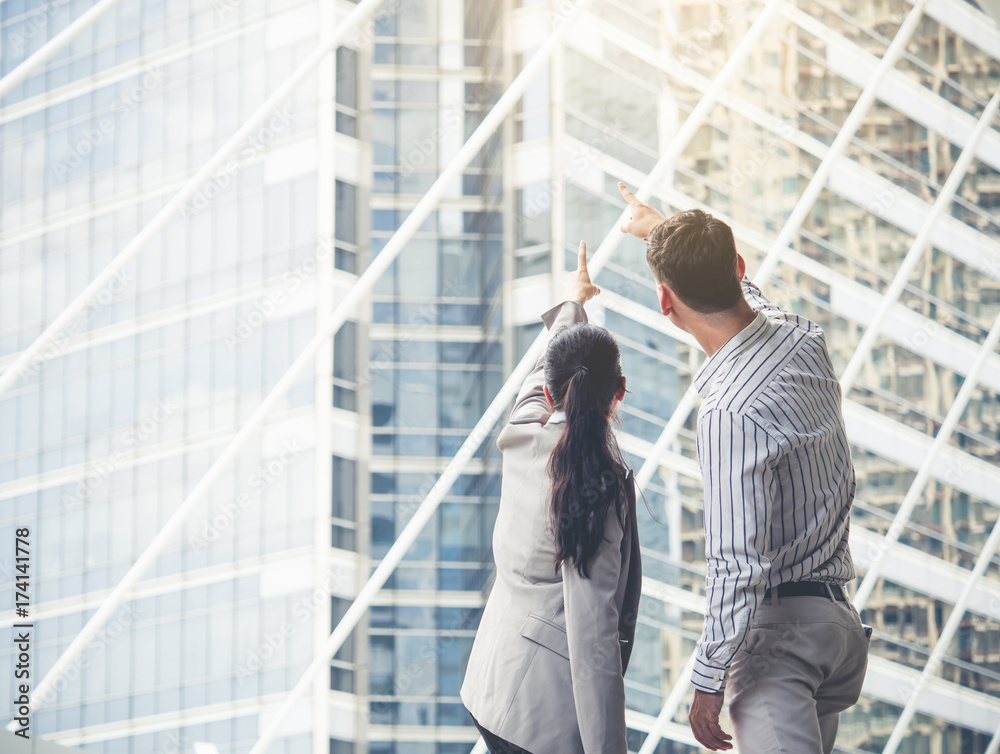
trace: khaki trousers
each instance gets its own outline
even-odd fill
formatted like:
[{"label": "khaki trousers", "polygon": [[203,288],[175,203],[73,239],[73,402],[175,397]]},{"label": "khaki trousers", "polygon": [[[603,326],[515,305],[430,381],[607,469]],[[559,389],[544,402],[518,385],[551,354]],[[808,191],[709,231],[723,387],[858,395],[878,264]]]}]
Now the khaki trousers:
[{"label": "khaki trousers", "polygon": [[726,688],[729,715],[740,754],[829,754],[833,750],[841,712],[856,703],[860,695],[867,666],[869,638],[857,612],[850,603],[817,596],[797,596],[777,599],[765,598],[758,608],[743,648],[738,651],[731,666]]}]

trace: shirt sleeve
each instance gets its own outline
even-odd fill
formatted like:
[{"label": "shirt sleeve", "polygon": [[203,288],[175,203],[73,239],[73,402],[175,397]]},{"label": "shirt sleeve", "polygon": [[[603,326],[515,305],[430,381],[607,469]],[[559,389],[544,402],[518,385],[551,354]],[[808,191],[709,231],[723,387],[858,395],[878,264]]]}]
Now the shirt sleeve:
[{"label": "shirt sleeve", "polygon": [[697,437],[699,458],[705,489],[704,519],[707,567],[706,586],[706,614],[701,638],[697,646],[692,683],[703,691],[716,692],[724,686],[726,673],[736,653],[743,644],[753,617],[766,589],[770,563],[769,517],[773,468],[779,449],[773,439],[750,418],[727,411],[712,408],[699,417]]}]

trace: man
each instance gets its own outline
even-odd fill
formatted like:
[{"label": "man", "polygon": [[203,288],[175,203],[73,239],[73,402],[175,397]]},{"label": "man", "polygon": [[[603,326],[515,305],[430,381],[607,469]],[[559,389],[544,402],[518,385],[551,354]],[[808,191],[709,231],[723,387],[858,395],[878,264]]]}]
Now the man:
[{"label": "man", "polygon": [[841,711],[857,702],[865,675],[870,629],[863,626],[843,587],[855,575],[848,544],[849,515],[855,489],[854,472],[843,420],[840,388],[819,326],[771,304],[747,278],[729,226],[699,209],[680,213],[668,220],[618,184],[632,215],[622,230],[647,241],[647,260],[655,278],[661,313],[696,339],[708,356],[693,381],[703,400],[697,419],[697,447],[705,491],[706,615],[692,675],[695,692],[688,719],[696,739],[711,750],[729,750],[732,738],[718,724],[725,695],[738,748],[747,754],[832,752]]}]

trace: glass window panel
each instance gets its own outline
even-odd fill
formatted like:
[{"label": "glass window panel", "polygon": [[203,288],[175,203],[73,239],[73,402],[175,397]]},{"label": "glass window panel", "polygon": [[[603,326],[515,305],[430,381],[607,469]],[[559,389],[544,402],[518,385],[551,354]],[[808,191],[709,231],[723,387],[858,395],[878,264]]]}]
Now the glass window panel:
[{"label": "glass window panel", "polygon": [[335,184],[335,236],[337,240],[352,244],[357,242],[357,190],[355,186],[338,179]]}]

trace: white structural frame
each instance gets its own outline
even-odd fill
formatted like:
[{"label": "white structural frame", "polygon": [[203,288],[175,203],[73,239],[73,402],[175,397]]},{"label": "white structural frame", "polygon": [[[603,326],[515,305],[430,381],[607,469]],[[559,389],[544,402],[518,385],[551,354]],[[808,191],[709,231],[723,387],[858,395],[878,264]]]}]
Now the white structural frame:
[{"label": "white structural frame", "polygon": [[[308,367],[319,350],[343,324],[375,283],[388,268],[443,196],[449,185],[475,156],[517,102],[533,76],[537,74],[555,43],[578,16],[580,9],[590,0],[581,0],[552,33],[552,43],[546,42],[530,61],[413,210],[387,244],[350,290],[235,436],[149,544],[137,560],[37,686],[32,696],[33,708],[38,709],[70,665],[127,597],[142,575],[149,569],[194,508],[207,494],[216,480],[236,457],[243,446],[259,428],[265,418]],[[327,53],[338,46],[343,37],[372,12],[380,0],[364,0],[350,15],[354,20],[351,27],[339,26],[333,42],[321,46]],[[301,71],[301,67],[278,88],[283,91],[291,79]],[[322,56],[315,53],[308,58],[318,63]]]},{"label": "white structural frame", "polygon": [[984,753],[985,754],[997,754],[1000,749],[1000,728],[998,728],[988,745]]},{"label": "white structural frame", "polygon": [[[924,218],[931,208],[931,204],[897,186],[847,155],[840,155],[828,180],[828,188],[847,200],[858,205],[910,235],[917,234]],[[1000,280],[1000,259],[994,240],[956,218],[947,215],[940,218],[937,231],[930,241],[952,257],[995,279]],[[656,49],[607,24],[592,25],[588,30],[608,42],[639,56],[665,74],[699,91],[705,92],[711,85],[711,79],[675,60],[667,59]],[[777,116],[731,92],[724,92],[719,98],[720,103],[821,161],[830,148],[814,137],[792,128]],[[585,55],[588,48],[578,48]]]},{"label": "white structural frame", "polygon": [[[780,261],[782,253],[800,231],[801,227],[827,183],[836,160],[850,144],[875,100],[879,85],[894,68],[923,17],[924,2],[921,0],[910,10],[845,121],[823,159],[796,204],[758,271],[756,276],[762,280],[768,280]],[[782,11],[788,8],[787,4],[782,3]]]},{"label": "white structural frame", "polygon": [[[222,467],[234,458],[253,430],[257,429],[266,414],[306,368],[318,350],[344,322],[374,282],[390,265],[408,239],[406,234],[411,235],[429,214],[443,195],[448,181],[465,167],[460,163],[460,158],[466,158],[466,165],[476,154],[505,116],[506,112],[501,112],[493,119],[495,113],[512,107],[519,97],[519,94],[511,99],[507,99],[521,78],[519,76],[465,145],[463,149],[441,174],[430,191],[391,239],[390,243],[359,280],[345,301],[332,313],[322,331],[317,333],[261,405],[243,430],[233,440],[191,494],[171,518],[98,612],[45,677],[33,697],[44,698],[44,692],[50,689],[62,674],[56,671],[62,663],[63,670],[76,655],[64,660],[79,642],[81,650],[109,616],[115,610],[131,587],[162,550],[162,545],[157,550],[154,545],[165,540],[176,531],[183,521],[179,520],[172,526],[179,513],[182,520],[196,503],[204,496],[215,479],[221,473]],[[246,122],[245,125],[230,138],[203,169],[197,173],[162,211],[143,230],[125,249],[0,377],[0,395],[14,384],[27,368],[28,364],[37,354],[50,344],[51,340],[63,331],[72,320],[156,233],[159,232],[175,211],[194,195],[200,185],[218,168],[229,154],[245,140],[248,135],[265,120],[278,102],[309,72],[302,68],[308,64],[310,69],[314,66],[340,42],[345,35],[372,12],[381,0],[365,0],[351,12],[344,24],[339,27],[335,40],[317,49]],[[759,272],[761,282],[770,276],[771,270],[779,263],[778,255],[787,248],[790,239],[797,231],[827,181],[833,160],[838,156],[838,146],[840,151],[853,138],[853,128],[845,138],[847,128],[869,90],[873,90],[864,108],[869,106],[874,98],[875,79],[864,88],[861,98],[849,117],[848,122],[836,140],[801,198],[786,225],[765,258],[764,265]],[[421,505],[429,509],[427,515],[413,534],[413,539],[432,514],[434,509],[497,420],[513,394],[508,396],[509,390],[502,389],[461,448],[461,450]],[[30,74],[31,69],[40,65],[57,53],[60,47],[68,44],[78,34],[121,0],[103,0],[62,32],[0,82],[0,98]],[[952,613],[945,631],[935,646],[934,653],[938,653],[937,663],[940,663],[940,657],[947,649],[947,645],[965,611],[972,589],[987,567],[991,556],[1000,540],[1000,525],[992,533]],[[977,142],[975,134],[967,144],[949,179],[934,205],[931,216],[928,216],[920,233],[925,237],[919,235],[910,251],[921,244],[924,247],[929,243],[930,231],[943,210],[950,203],[973,158]],[[691,390],[684,396],[654,447],[654,452],[643,465],[637,478],[641,488],[653,477],[662,452],[676,439],[677,433],[696,402],[696,396]],[[712,98],[704,108],[701,107],[709,100],[709,92],[705,93],[697,108],[693,111],[671,146],[680,145],[667,151],[673,155],[667,160],[666,154],[657,165],[650,177],[637,194],[641,196],[648,196],[653,179],[669,167],[686,145],[686,140],[682,144],[681,136],[691,123],[689,139],[702,123],[695,119],[697,113],[702,122],[714,104],[718,95],[726,87],[728,80],[720,81],[722,74],[714,81],[720,83],[716,92],[714,82]],[[976,381],[985,361],[995,348],[1000,337],[1000,318],[995,322],[965,382],[963,390],[968,387],[968,395],[965,397],[965,404],[976,386]],[[540,336],[510,377],[504,389],[509,383],[514,385],[514,393],[522,378],[529,370],[539,351],[542,339]],[[602,244],[590,267],[595,276],[617,246],[618,241],[612,239],[613,230]],[[576,19],[587,0],[580,0],[569,17],[564,18],[557,30],[546,41],[549,53],[560,40],[571,22]],[[994,96],[978,122],[975,132],[981,139],[996,113],[999,93]],[[897,725],[897,729],[901,729],[900,738],[912,717],[912,709],[909,718],[906,718],[906,710],[915,705],[918,695],[926,684],[926,679],[914,691]],[[864,336],[869,338],[869,347],[877,336],[885,311],[880,308],[880,314],[869,324]],[[672,702],[676,706],[682,700],[684,688],[680,688],[681,681],[672,689],[660,717],[667,711]],[[742,48],[761,19],[774,9],[780,0],[771,0],[754,23],[755,24],[740,43]],[[957,415],[952,423],[951,431],[956,425],[964,408],[964,404],[957,409],[962,393],[953,405],[948,418],[950,419],[953,413]],[[81,637],[89,630],[108,605],[117,598],[117,601],[93,628],[90,635],[80,642]],[[100,7],[106,6],[86,23],[80,26],[71,36],[62,37]],[[943,446],[951,432],[941,440],[948,420],[935,438],[935,447]],[[264,751],[270,742],[266,740],[266,733],[254,748],[252,754]],[[314,659],[314,665],[318,660],[317,672],[339,648],[339,643],[325,660],[318,656]],[[915,16],[918,22],[923,0],[920,1],[907,19],[904,26]],[[936,669],[930,659],[925,667],[922,679],[930,676]],[[931,464],[934,453],[928,453],[921,466],[921,474]],[[399,561],[389,567],[381,583],[371,593],[374,596]],[[46,57],[34,60],[51,45],[61,40],[59,47],[53,48]],[[521,73],[525,76],[530,66],[543,56],[541,49]],[[952,178],[958,173],[963,160],[967,154],[970,156],[948,192]],[[644,752],[653,750],[655,742],[651,743],[652,735],[647,740],[642,750]],[[344,618],[328,639],[328,647],[337,635],[337,631],[348,617]],[[126,583],[133,572],[142,563],[146,564],[127,586]],[[860,348],[852,362],[852,365],[859,358],[867,356],[867,350]],[[851,379],[845,383],[852,384],[860,368],[856,366],[853,374],[845,373],[845,378],[849,376]],[[282,715],[279,713],[271,728],[275,733],[280,725]],[[290,695],[281,709],[290,709],[295,700]],[[412,543],[412,539],[404,545],[399,553],[399,560]],[[480,132],[492,117],[492,126],[483,136]],[[390,552],[390,554],[401,544],[401,539],[407,533],[404,530]],[[996,750],[996,743],[1000,740],[1000,730],[991,743],[991,749]],[[885,751],[885,754],[893,754],[895,746],[892,746],[892,738]],[[311,678],[308,670],[299,685],[304,685]],[[902,27],[894,39],[891,48],[896,45],[902,31]],[[863,111],[854,122],[855,129],[864,116]],[[489,422],[484,432],[476,431],[484,422]],[[7,82],[16,74],[21,75],[20,81]],[[340,643],[346,638],[353,626],[344,631]],[[884,58],[878,70],[883,73],[883,68],[892,68],[884,65],[886,58]],[[19,74],[20,69],[35,61],[23,74]],[[672,718],[672,710],[662,722],[667,723]],[[449,470],[455,464],[455,471],[448,481]],[[895,284],[902,275],[902,268],[892,283]],[[895,302],[890,299],[883,309],[888,310],[888,307]],[[894,540],[885,547],[888,550],[896,542]],[[906,282],[905,276],[896,297]],[[360,593],[351,609],[363,596]],[[481,137],[478,147],[472,143]],[[430,503],[437,490],[437,500]],[[954,627],[951,628],[951,634],[947,632],[954,620]],[[375,264],[379,261],[385,259],[382,265]],[[463,456],[462,452],[468,448],[468,452]],[[398,237],[401,240],[393,246]],[[128,257],[121,261],[128,251]],[[747,45],[747,53],[752,43]],[[657,725],[660,724],[660,718],[657,718]],[[731,58],[727,66],[734,61]],[[892,733],[895,738],[897,730]],[[367,606],[361,607],[362,612]],[[699,107],[704,111],[699,113]],[[923,228],[928,228],[925,234]],[[770,269],[765,266],[770,263]],[[361,291],[355,294],[357,288]],[[688,662],[689,669],[692,661]],[[48,687],[44,687],[48,680]],[[761,33],[765,24],[762,24]],[[886,57],[890,56],[887,50]],[[55,673],[54,679],[50,679]]]},{"label": "white structural frame", "polygon": [[[931,678],[935,676],[966,611],[973,591],[988,567],[1000,541],[1000,519],[995,524],[942,630],[938,637],[917,681],[914,686],[883,750],[883,754],[895,754],[913,718],[920,695]],[[932,446],[932,451],[944,444],[951,435],[973,392],[978,388],[977,377],[987,355],[995,350],[1000,340],[1000,316],[998,314],[984,343],[973,372],[967,377]],[[922,474],[932,454],[928,452],[928,458],[921,467]],[[899,540],[897,535],[892,544]]]},{"label": "white structural frame", "polygon": [[[922,227],[907,253],[891,284],[881,298],[879,307],[863,336],[841,379],[842,390],[845,397],[851,389],[879,335],[888,310],[896,301],[927,249],[931,233],[938,217],[951,203],[958,188],[968,172],[979,140],[990,127],[1000,105],[1000,90],[998,90],[987,105],[971,137],[957,160]],[[876,555],[854,597],[854,605],[859,610],[863,609],[877,582],[886,552],[899,538],[931,476],[932,465],[956,428],[973,390],[978,384],[979,374],[994,349],[986,349],[988,338],[976,359],[918,471]]]},{"label": "white structural frame", "polygon": [[112,282],[121,271],[213,177],[221,170],[226,175],[226,163],[232,156],[277,110],[298,84],[305,79],[324,57],[340,46],[355,29],[374,12],[384,0],[361,0],[338,25],[332,38],[318,45],[226,141],[211,157],[156,214],[140,232],[43,331],[0,376],[0,396],[10,389],[37,360],[43,362],[47,359],[46,350],[54,347],[57,356],[60,348],[53,343],[80,313]]},{"label": "white structural frame", "polygon": [[[953,199],[969,168],[980,139],[995,117],[1000,96],[998,91],[991,99],[941,191],[888,291],[881,300],[880,307],[865,333],[841,380],[843,393],[847,393],[866,359],[888,310],[895,302],[926,248],[936,220]],[[861,610],[876,581],[886,554],[897,541],[930,475],[931,465],[952,434],[973,392],[978,386],[978,375],[1000,340],[1000,317],[993,327],[921,466],[899,511],[855,597],[854,604]],[[993,530],[937,642],[882,754],[894,754],[912,719],[921,692],[937,669],[960,622],[977,581],[985,572],[1000,540],[1000,523]],[[782,232],[765,259],[758,274],[758,283],[762,284],[776,264],[776,253],[785,247],[798,228],[789,233]],[[651,754],[659,740],[651,731],[639,754]],[[828,160],[836,159],[836,140],[816,175]],[[662,434],[655,446],[664,450],[673,439],[664,442]],[[907,22],[922,8],[919,3],[908,16]],[[874,77],[865,90],[877,86],[879,77]],[[793,219],[802,202],[801,197],[788,222]],[[682,676],[676,684],[683,684],[688,679]],[[808,207],[799,219],[800,224],[808,211]],[[841,148],[853,138],[852,132]],[[667,700],[674,698],[675,686]],[[675,423],[676,411],[668,426]],[[813,201],[820,194],[817,188]]]},{"label": "white structural frame", "polygon": [[119,4],[122,0],[101,0],[94,5],[25,60],[0,81],[0,101],[25,79],[37,68],[50,60],[85,30]]},{"label": "white structural frame", "polygon": [[[212,174],[253,132],[327,54],[336,49],[353,30],[372,13],[383,0],[362,0],[338,26],[332,40],[319,46],[268,98],[182,189],[42,334],[0,377],[0,394],[17,380],[35,354],[66,327],[73,318],[169,220]],[[34,689],[30,698],[33,708],[38,710],[52,697],[55,685],[128,596],[137,582],[152,565],[199,501],[206,496],[215,480],[260,425],[266,414],[285,394],[308,365],[310,356],[323,344],[316,336],[308,345],[200,481],[171,516],[118,584]],[[338,307],[331,319],[344,308]]]}]

